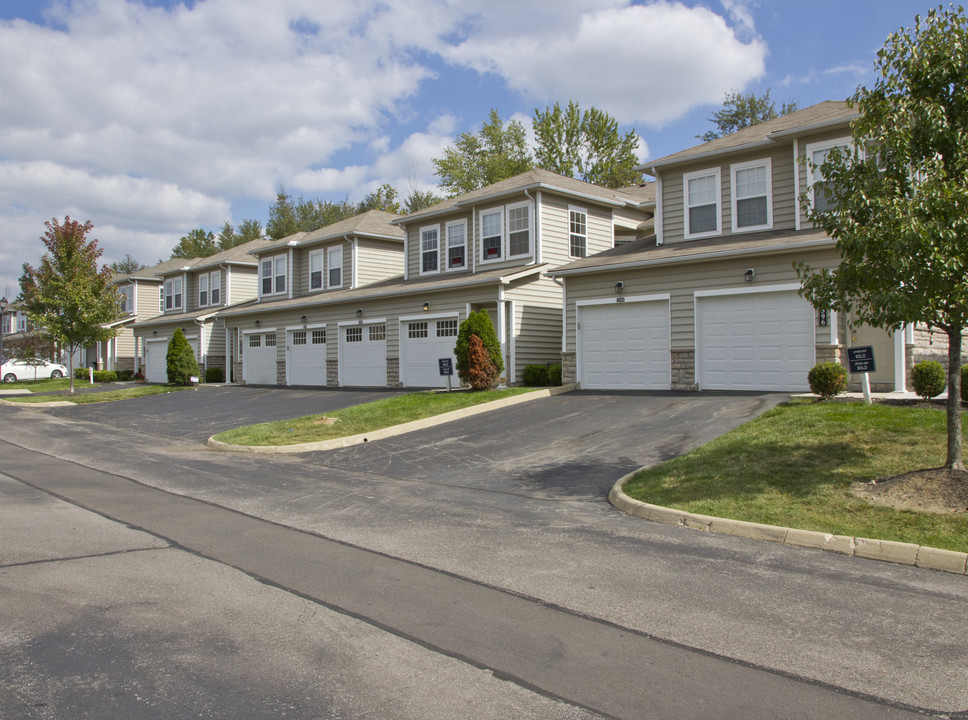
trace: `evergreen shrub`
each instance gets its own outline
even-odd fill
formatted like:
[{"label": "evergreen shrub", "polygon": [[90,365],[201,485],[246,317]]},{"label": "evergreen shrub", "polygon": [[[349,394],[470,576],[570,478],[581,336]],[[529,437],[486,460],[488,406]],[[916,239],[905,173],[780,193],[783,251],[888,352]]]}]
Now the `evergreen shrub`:
[{"label": "evergreen shrub", "polygon": [[812,392],[818,395],[825,401],[846,390],[847,386],[847,373],[843,366],[836,362],[826,361],[815,365],[808,373],[808,383]]},{"label": "evergreen shrub", "polygon": [[925,400],[935,397],[944,391],[946,384],[946,376],[945,371],[941,363],[931,360],[926,360],[918,363],[912,368],[912,383],[915,393],[920,397]]}]

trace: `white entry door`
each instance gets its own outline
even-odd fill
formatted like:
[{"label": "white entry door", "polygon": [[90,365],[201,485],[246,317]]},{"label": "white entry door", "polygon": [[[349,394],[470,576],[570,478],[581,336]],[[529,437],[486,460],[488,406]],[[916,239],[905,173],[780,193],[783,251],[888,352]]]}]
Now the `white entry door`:
[{"label": "white entry door", "polygon": [[815,362],[815,326],[812,306],[795,291],[782,291],[705,297],[697,298],[697,336],[700,389],[791,391],[809,390],[807,375]]},{"label": "white entry door", "polygon": [[649,301],[617,303],[579,307],[581,384],[582,389],[625,390],[668,390],[671,386],[670,326],[668,299]]},{"label": "white entry door", "polygon": [[387,383],[386,340],[386,323],[346,326],[340,328],[339,347],[339,369],[341,385],[349,387],[385,387]]},{"label": "white entry door", "polygon": [[289,385],[303,385],[322,386],[326,385],[326,331],[323,327],[314,329],[294,330],[288,331],[287,351],[288,355]]},{"label": "white entry door", "polygon": [[168,383],[167,370],[167,356],[168,338],[162,339],[148,339],[145,343],[145,355],[146,381],[152,383]]}]

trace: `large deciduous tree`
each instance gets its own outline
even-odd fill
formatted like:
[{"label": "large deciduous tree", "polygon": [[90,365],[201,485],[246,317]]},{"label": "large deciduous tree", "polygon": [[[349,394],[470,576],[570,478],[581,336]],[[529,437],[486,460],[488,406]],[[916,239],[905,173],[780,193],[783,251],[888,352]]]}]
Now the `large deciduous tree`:
[{"label": "large deciduous tree", "polygon": [[584,111],[573,101],[569,101],[567,108],[563,111],[558,103],[542,112],[536,109],[533,120],[535,139],[535,158],[537,166],[569,177],[574,177],[606,187],[617,188],[633,184],[641,181],[641,173],[635,170],[638,139],[634,129],[623,135],[619,133],[617,121],[608,114],[594,107]]},{"label": "large deciduous tree", "polygon": [[708,118],[717,128],[695,137],[707,142],[756,124],[793,112],[799,108],[796,102],[782,103],[779,112],[770,97],[770,90],[768,89],[761,97],[752,92],[746,94],[736,91],[726,93],[721,108]]},{"label": "large deciduous tree", "polygon": [[105,326],[119,318],[122,298],[111,284],[112,271],[108,266],[96,267],[102,252],[96,239],[88,241],[87,236],[94,226],[89,221],[82,224],[67,216],[62,224],[55,219],[45,223],[47,230],[42,238],[46,250],[37,269],[25,263],[20,281],[21,290],[17,302],[35,326],[44,328],[46,333],[67,352],[71,371],[70,392],[74,393],[73,360],[75,352],[86,345],[110,339],[116,332]]},{"label": "large deciduous tree", "polygon": [[210,256],[218,251],[214,234],[201,228],[197,228],[190,231],[187,235],[182,237],[172,250],[171,258],[202,258]]},{"label": "large deciduous tree", "polygon": [[442,157],[433,159],[433,163],[443,189],[451,195],[463,194],[529,170],[535,165],[528,146],[525,128],[521,122],[512,119],[505,125],[496,109],[492,109],[481,130],[476,133],[465,132],[458,137],[454,145],[445,149]]},{"label": "large deciduous tree", "polygon": [[860,87],[850,102],[861,113],[852,130],[854,145],[850,151],[831,151],[819,169],[824,181],[813,189],[826,195],[826,203],[811,203],[807,196],[801,200],[812,221],[836,240],[841,262],[836,269],[820,271],[798,264],[804,294],[815,306],[851,311],[865,324],[898,330],[905,323],[923,323],[943,331],[948,336],[947,468],[963,471],[960,397],[963,329],[968,321],[968,54],[968,26],[963,9],[938,9],[916,18],[914,29],[901,29],[890,36],[876,58],[877,77],[871,89]]}]

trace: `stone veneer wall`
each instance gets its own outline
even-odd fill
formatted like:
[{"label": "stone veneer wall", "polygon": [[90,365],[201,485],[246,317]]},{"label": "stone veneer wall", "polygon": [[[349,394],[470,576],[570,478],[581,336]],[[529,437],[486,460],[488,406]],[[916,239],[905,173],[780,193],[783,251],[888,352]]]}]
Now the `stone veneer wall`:
[{"label": "stone veneer wall", "polygon": [[115,364],[115,369],[119,371],[122,370],[134,370],[134,358],[130,356],[125,357],[117,357]]},{"label": "stone veneer wall", "polygon": [[399,368],[399,358],[395,357],[388,357],[386,363],[387,371],[387,388],[399,388],[403,386],[402,382],[400,381]]},{"label": "stone veneer wall", "polygon": [[232,365],[233,365],[233,377],[232,381],[238,383],[242,382],[242,361],[234,361]]},{"label": "stone veneer wall", "polygon": [[[926,326],[916,326],[913,333],[913,343],[906,344],[906,382],[909,389],[913,387],[912,380],[912,369],[915,364],[923,360],[934,360],[942,364],[947,373],[948,361],[948,337],[943,331],[939,330],[930,331]],[[963,359],[968,352],[968,337],[963,337],[962,346]]]},{"label": "stone veneer wall", "polygon": [[562,384],[569,384],[577,382],[576,352],[563,352],[561,361],[562,363]]},{"label": "stone veneer wall", "polygon": [[338,360],[327,360],[326,365],[326,384],[330,387],[338,387],[339,383],[338,380]]},{"label": "stone veneer wall", "polygon": [[698,390],[695,375],[695,350],[685,350],[683,351],[671,351],[671,388],[674,390],[683,390],[694,391]]}]

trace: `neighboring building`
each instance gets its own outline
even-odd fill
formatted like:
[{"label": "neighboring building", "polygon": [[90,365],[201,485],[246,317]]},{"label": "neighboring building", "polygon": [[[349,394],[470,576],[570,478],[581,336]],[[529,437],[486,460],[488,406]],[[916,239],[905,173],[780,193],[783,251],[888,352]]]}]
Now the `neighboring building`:
[{"label": "neighboring building", "polygon": [[[543,273],[575,258],[600,252],[651,231],[654,184],[613,191],[542,170],[533,170],[400,218],[367,214],[303,235],[296,235],[259,252],[262,275],[261,297],[255,305],[219,314],[233,330],[242,366],[238,376],[248,383],[397,387],[441,387],[448,383],[438,372],[438,360],[453,357],[458,327],[471,311],[486,309],[492,317],[504,354],[506,382],[517,382],[526,364],[560,361],[562,288]],[[394,252],[396,268],[370,254],[378,249]],[[332,283],[330,253],[343,264],[338,282]]]},{"label": "neighboring building", "polygon": [[162,312],[152,319],[136,321],[132,326],[135,343],[135,363],[149,382],[167,382],[167,345],[176,328],[180,328],[194,351],[202,376],[209,367],[229,368],[227,357],[230,350],[224,325],[217,317],[219,312],[232,305],[253,301],[257,297],[258,267],[250,252],[268,244],[270,240],[258,239],[201,259],[174,259],[158,276],[160,282],[154,298]]},{"label": "neighboring building", "polygon": [[[908,327],[896,334],[859,326],[851,316],[817,311],[797,293],[801,286],[793,265],[798,260],[815,267],[835,267],[839,261],[834,241],[807,221],[797,199],[805,192],[813,203],[813,188],[824,179],[809,170],[806,161],[821,162],[830,148],[850,144],[850,124],[857,114],[843,102],[825,102],[651,162],[639,168],[658,179],[655,236],[555,269],[549,274],[565,284],[563,379],[593,389],[808,390],[807,373],[817,361],[844,359],[847,346],[874,345],[877,372],[870,378],[876,390],[904,389],[912,361],[925,355],[923,333]],[[943,353],[936,339],[932,355]]]},{"label": "neighboring building", "polygon": [[172,259],[129,274],[115,274],[110,282],[118,291],[122,299],[121,314],[118,320],[108,326],[116,329],[117,335],[110,340],[94,344],[81,351],[81,355],[74,365],[109,370],[135,370],[137,366],[136,359],[144,354],[142,348],[136,346],[136,340],[132,328],[134,324],[160,315],[163,310],[163,274],[198,260]]}]

